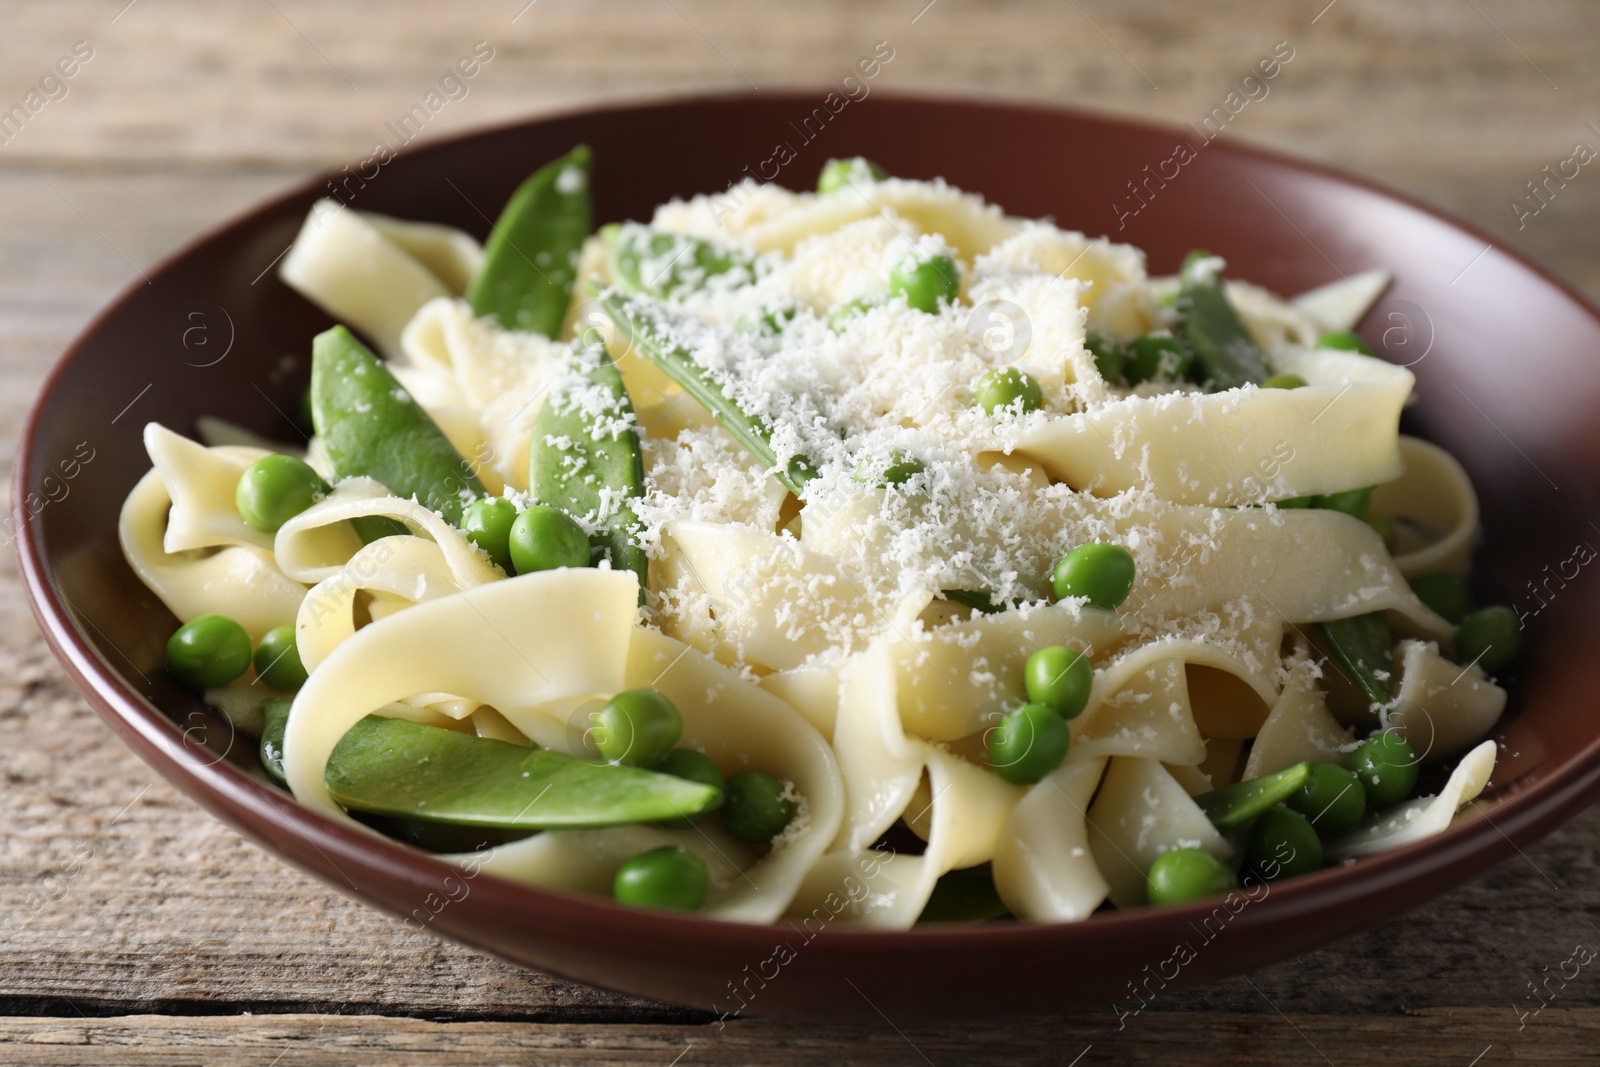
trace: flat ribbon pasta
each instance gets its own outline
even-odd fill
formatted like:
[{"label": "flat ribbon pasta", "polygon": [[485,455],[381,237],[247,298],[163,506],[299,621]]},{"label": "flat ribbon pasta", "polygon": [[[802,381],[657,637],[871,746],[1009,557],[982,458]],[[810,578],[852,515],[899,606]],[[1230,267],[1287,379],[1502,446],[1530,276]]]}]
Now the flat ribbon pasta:
[{"label": "flat ribbon pasta", "polygon": [[1336,861],[1381,853],[1418,842],[1448,829],[1458,810],[1473,802],[1486,786],[1495,765],[1495,741],[1484,741],[1463,756],[1438,796],[1411,799],[1387,810],[1348,835],[1330,842],[1326,846],[1327,859]]},{"label": "flat ribbon pasta", "polygon": [[1396,658],[1400,676],[1393,708],[1388,714],[1387,725],[1405,738],[1425,763],[1455,755],[1486,737],[1506,707],[1507,693],[1488,679],[1475,663],[1463,667],[1443,657],[1435,644],[1406,639],[1398,645]]},{"label": "flat ribbon pasta", "polygon": [[[684,733],[679,745],[703,751],[728,775],[744,769],[759,769],[791,784],[800,798],[793,821],[764,857],[727,835],[712,819],[686,830],[639,826],[597,830],[548,831],[474,857],[454,857],[513,880],[608,895],[618,866],[639,852],[669,844],[681,845],[705,859],[712,875],[705,913],[724,920],[771,923],[788,907],[799,885],[838,830],[843,809],[839,771],[827,743],[794,710],[693,649],[654,631],[636,627],[630,632],[625,676],[619,688],[653,687],[675,702],[684,720]],[[531,717],[544,712],[530,708]]]},{"label": "flat ribbon pasta", "polygon": [[1412,437],[1400,436],[1399,443],[1406,470],[1402,477],[1374,489],[1372,513],[1391,519],[1399,541],[1394,563],[1406,578],[1440,572],[1465,575],[1479,527],[1479,505],[1475,491],[1465,471],[1449,453],[1435,445]]},{"label": "flat ribbon pasta", "polygon": [[[254,640],[279,625],[292,623],[307,588],[278,569],[272,553],[256,545],[253,538],[235,535],[234,524],[248,531],[233,508],[232,492],[245,465],[262,454],[259,450],[230,447],[207,449],[192,445],[206,455],[203,459],[188,449],[171,449],[183,462],[155,468],[142,477],[124,503],[119,518],[118,533],[122,551],[131,568],[182,623],[211,612],[226,614],[238,621]],[[165,545],[174,504],[166,479],[173,478],[189,510],[177,541],[186,548],[170,552]],[[167,432],[156,427],[157,453],[166,456]],[[186,477],[193,472],[200,481],[191,489]],[[233,482],[226,489],[226,510],[220,495],[230,476]]]},{"label": "flat ribbon pasta", "polygon": [[1232,860],[1235,852],[1180,784],[1156,760],[1125,757],[1113,758],[1088,816],[1090,848],[1100,871],[1109,885],[1108,898],[1121,909],[1146,904],[1146,877],[1152,864],[1162,853],[1179,848],[1201,848],[1228,862]]},{"label": "flat ribbon pasta", "polygon": [[1293,390],[1245,388],[1213,393],[1168,393],[1155,398],[1136,396],[1078,414],[1056,416],[1032,422],[1018,443],[1018,450],[1037,459],[1053,477],[1103,497],[1134,488],[1147,488],[1162,499],[1184,504],[1249,504],[1383,483],[1401,475],[1403,468],[1396,442],[1399,416],[1415,380],[1409,371],[1368,357],[1327,350],[1284,357],[1279,370],[1302,376],[1309,385]]},{"label": "flat ribbon pasta", "polygon": [[1110,888],[1096,863],[1089,846],[1087,811],[1108,762],[1104,758],[1086,757],[1074,752],[1069,760],[1035,785],[1013,810],[997,843],[993,860],[993,879],[1002,900],[1017,918],[1042,922],[1067,922],[1087,919],[1105,899]]}]

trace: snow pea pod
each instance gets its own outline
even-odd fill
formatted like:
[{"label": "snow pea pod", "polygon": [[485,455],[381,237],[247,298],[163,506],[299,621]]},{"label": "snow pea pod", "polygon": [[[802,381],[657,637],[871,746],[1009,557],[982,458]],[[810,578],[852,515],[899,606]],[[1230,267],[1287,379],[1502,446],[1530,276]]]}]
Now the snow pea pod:
[{"label": "snow pea pod", "polygon": [[1231,784],[1194,797],[1195,802],[1218,829],[1229,829],[1258,818],[1262,813],[1295,795],[1306,783],[1309,773],[1309,764],[1302,762],[1275,773]]},{"label": "snow pea pod", "polygon": [[1318,632],[1329,650],[1371,703],[1386,704],[1391,700],[1394,671],[1391,633],[1386,614],[1382,611],[1318,624]]},{"label": "snow pea pod", "polygon": [[572,296],[578,253],[592,226],[588,175],[591,156],[587,146],[579,145],[565,156],[552,161],[523,182],[505,206],[486,245],[484,264],[464,295],[475,315],[492,319],[504,328],[555,337],[560,331]]},{"label": "snow pea pod", "polygon": [[268,775],[281,784],[287,784],[283,766],[283,749],[286,726],[292,702],[287,699],[273,697],[263,702],[261,709],[264,720],[264,727],[260,742],[260,761]]},{"label": "snow pea pod", "polygon": [[805,485],[817,474],[807,457],[795,455],[781,468],[770,442],[770,429],[764,419],[744,412],[707,370],[697,362],[686,348],[672,341],[662,327],[644,316],[631,314],[622,298],[610,294],[601,299],[602,307],[616,326],[644,356],[661,369],[716,418],[717,422],[758,459],[786,489],[803,499]]},{"label": "snow pea pod", "polygon": [[464,504],[487,494],[483,484],[436,424],[369,349],[343,326],[336,326],[314,338],[311,393],[314,425],[332,467],[342,477],[369,475],[402,499],[414,497],[456,526],[461,523]]},{"label": "snow pea pod", "polygon": [[704,287],[708,279],[738,271],[737,282],[754,281],[754,263],[740,250],[687,235],[665,232],[635,223],[609,224],[599,231],[606,248],[608,269],[615,284],[626,292],[666,298]]},{"label": "snow pea pod", "polygon": [[324,778],[335,801],[354,811],[431,822],[512,830],[591,828],[651,822],[692,816],[712,809],[723,799],[719,790],[701,783],[622,765],[603,763],[399,719],[367,716],[348,731],[333,750]]},{"label": "snow pea pod", "polygon": [[1208,252],[1193,251],[1186,259],[1180,272],[1180,285],[1177,306],[1183,317],[1182,330],[1204,377],[1214,389],[1225,390],[1251,383],[1259,384],[1271,376],[1263,354],[1228,299],[1219,273],[1201,265],[1212,258]]},{"label": "snow pea pod", "polygon": [[647,559],[635,536],[636,516],[629,502],[644,495],[643,461],[638,437],[631,424],[632,406],[620,373],[600,344],[573,353],[566,389],[553,393],[534,420],[529,451],[529,488],[536,503],[558,507],[572,515],[587,517],[598,525],[590,543],[608,557],[613,568],[631,570],[639,577],[641,599],[647,584]]}]

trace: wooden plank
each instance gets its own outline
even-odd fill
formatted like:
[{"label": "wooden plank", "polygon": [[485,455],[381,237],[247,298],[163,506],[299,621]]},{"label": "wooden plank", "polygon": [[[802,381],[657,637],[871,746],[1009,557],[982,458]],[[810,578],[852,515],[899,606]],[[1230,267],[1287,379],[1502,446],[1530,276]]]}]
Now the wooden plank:
[{"label": "wooden plank", "polygon": [[1206,1042],[1208,1060],[1240,1067],[1327,1062],[1338,1064],[1399,1062],[1426,1067],[1462,1067],[1537,1058],[1560,1063],[1592,1062],[1600,1024],[1600,1009],[1549,1009],[1519,1034],[1469,1008],[1382,1015],[1173,1013],[1121,1032],[1075,1017],[946,1029],[826,1029],[757,1022],[716,1026],[606,1026],[493,1022],[454,1022],[300,1014],[266,1017],[55,1019],[0,1018],[0,1059],[54,1067],[169,1065],[194,1062],[269,1067],[274,1064],[405,1067],[409,1065],[614,1065],[643,1063],[871,1065],[940,1063],[1152,1067],[1195,1061],[1197,1042]]},{"label": "wooden plank", "polygon": [[[976,92],[1101,108],[1166,122],[1198,121],[1280,40],[1296,50],[1266,96],[1245,106],[1224,132],[1369,175],[1464,216],[1600,293],[1600,178],[1587,167],[1520,228],[1507,203],[1582,140],[1597,148],[1592,6],[1576,0],[1536,4],[1406,5],[1374,0],[1303,4],[1224,0],[1204,5],[1017,2],[829,0],[793,7],[620,0],[597,9],[569,0],[507,1],[318,4],[289,0],[199,15],[168,0],[67,1],[18,13],[0,40],[0,107],[18,99],[74,40],[91,40],[96,56],[0,153],[0,439],[15,441],[25,407],[58,351],[98,307],[181,241],[316,168],[360,157],[478,39],[496,50],[467,93],[431,118],[420,138],[605,99],[696,91],[831,85],[878,39],[896,51],[871,91]],[[831,1030],[742,1021],[719,1031],[699,1016],[523,971],[414,932],[295,873],[201,814],[118,745],[62,680],[19,600],[13,557],[0,553],[0,1015],[33,1016],[0,1021],[0,1058],[53,1063],[164,1062],[604,1062],[683,1061],[884,1062],[1066,1062],[1091,1043],[1082,1063],[1191,1061],[1198,1046],[1232,1062],[1372,1062],[1381,1052],[1413,1062],[1464,1064],[1541,1056],[1559,1063],[1591,1059],[1600,983],[1583,970],[1538,1017],[1533,993],[1581,943],[1598,946],[1600,814],[1593,812],[1484,877],[1389,925],[1252,976],[1162,997],[1121,1028],[1114,1010],[935,1031]],[[249,1011],[291,1013],[239,1018],[121,1018],[139,1010],[181,1015]]]}]

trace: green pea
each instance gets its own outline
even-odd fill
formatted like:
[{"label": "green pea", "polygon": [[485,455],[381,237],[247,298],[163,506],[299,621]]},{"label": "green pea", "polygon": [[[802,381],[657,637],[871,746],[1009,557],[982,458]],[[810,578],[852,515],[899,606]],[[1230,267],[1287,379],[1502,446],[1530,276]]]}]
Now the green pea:
[{"label": "green pea", "polygon": [[1462,619],[1455,636],[1457,659],[1464,663],[1476,662],[1487,674],[1496,675],[1510,667],[1520,653],[1522,642],[1521,628],[1516,615],[1508,606],[1495,605],[1473,612]]},{"label": "green pea", "polygon": [[1369,514],[1363,517],[1363,521],[1379,534],[1387,552],[1392,555],[1398,550],[1398,531],[1392,522],[1383,516]]},{"label": "green pea", "polygon": [[1365,791],[1367,801],[1375,810],[1389,807],[1407,798],[1415,787],[1418,776],[1418,757],[1407,741],[1396,733],[1380,732],[1365,740],[1347,757],[1346,768],[1356,775]]},{"label": "green pea", "polygon": [[613,887],[616,902],[633,906],[694,911],[703,905],[709,886],[709,874],[704,861],[687,849],[677,845],[668,845],[642,853],[624,862],[615,875]]},{"label": "green pea", "polygon": [[513,567],[510,546],[511,531],[518,515],[517,506],[505,498],[485,498],[473,502],[464,511],[462,528],[468,540],[486,553],[495,564],[509,575]]},{"label": "green pea", "polygon": [[1098,371],[1107,383],[1120,384],[1125,381],[1124,372],[1125,355],[1119,345],[1113,340],[1102,335],[1091,333],[1085,337],[1085,348],[1093,355]]},{"label": "green pea", "polygon": [[1094,542],[1073,548],[1054,568],[1051,582],[1058,600],[1074,597],[1087,597],[1091,606],[1112,611],[1124,602],[1130,594],[1136,578],[1136,565],[1130,552],[1121,546],[1104,542]]},{"label": "green pea", "polygon": [[[696,750],[687,748],[672,748],[653,769],[657,772],[714,787],[721,794],[724,789],[724,778],[718,766],[706,755]],[[679,828],[690,828],[703,819],[706,813],[721,806],[722,800],[720,794],[715,804],[696,815],[664,821],[663,825]]]},{"label": "green pea", "polygon": [[1052,646],[1034,652],[1026,662],[1024,672],[1025,689],[1030,702],[1047,706],[1065,719],[1070,720],[1080,714],[1087,704],[1093,683],[1093,669],[1087,656],[1075,649],[1059,646]]},{"label": "green pea", "polygon": [[1312,506],[1317,508],[1337,511],[1358,519],[1364,518],[1370,508],[1372,492],[1371,486],[1337,493],[1316,496]]},{"label": "green pea", "polygon": [[664,695],[654,689],[640,688],[618,693],[596,713],[591,736],[601,755],[610,762],[652,767],[665,756],[682,734],[682,719],[674,704]]},{"label": "green pea", "polygon": [[879,165],[862,157],[858,157],[830,159],[821,170],[817,184],[817,193],[826,194],[853,184],[864,184],[886,180],[888,173]]},{"label": "green pea", "polygon": [[889,295],[903,297],[910,308],[929,313],[937,313],[942,304],[955,304],[960,290],[960,275],[955,261],[948,255],[935,255],[924,258],[914,254],[904,258],[891,270],[889,278]]},{"label": "green pea", "polygon": [[513,522],[509,536],[509,555],[517,574],[567,567],[586,567],[590,561],[590,543],[584,531],[573,519],[560,509],[546,505],[534,505],[523,511]]},{"label": "green pea", "polygon": [[1036,381],[1026,373],[1014,367],[1006,367],[989,371],[978,380],[975,387],[975,399],[979,407],[990,415],[1002,410],[1012,410],[1019,402],[1023,413],[1038,410],[1042,404],[1042,392]]},{"label": "green pea", "polygon": [[1211,853],[1195,848],[1177,848],[1164,853],[1156,859],[1147,875],[1147,899],[1151,905],[1176,905],[1235,890],[1240,885],[1234,871]]},{"label": "green pea", "polygon": [[1303,377],[1290,373],[1284,373],[1271,376],[1261,383],[1261,389],[1277,389],[1290,390],[1305,387],[1309,384]]},{"label": "green pea", "polygon": [[723,826],[736,839],[752,843],[765,843],[780,834],[793,816],[793,802],[783,795],[787,790],[785,783],[774,777],[757,771],[741,771],[726,780],[722,813]]},{"label": "green pea", "polygon": [[167,641],[166,650],[168,670],[180,681],[196,689],[221,687],[241,676],[251,666],[251,642],[249,636],[240,624],[227,616],[213,613],[199,616],[178,628]]},{"label": "green pea", "polygon": [[830,328],[835,332],[841,332],[849,321],[861,315],[880,304],[878,300],[866,298],[859,298],[840,305],[831,312],[827,320]]},{"label": "green pea", "polygon": [[1335,763],[1319,761],[1309,763],[1309,774],[1303,787],[1286,801],[1288,807],[1309,819],[1320,833],[1331,837],[1355,828],[1365,815],[1367,802],[1366,792],[1357,775]]},{"label": "green pea", "polygon": [[1454,625],[1460,625],[1472,608],[1472,595],[1468,583],[1460,577],[1445,573],[1436,573],[1417,577],[1410,580],[1411,589],[1425,605]]},{"label": "green pea", "polygon": [[1149,381],[1180,381],[1188,374],[1192,361],[1192,354],[1182,341],[1167,332],[1146,334],[1128,344],[1125,372],[1128,381],[1133,384]]},{"label": "green pea", "polygon": [[1041,703],[1028,703],[1009,711],[988,734],[987,748],[990,764],[1000,777],[1013,784],[1023,785],[1036,783],[1061,765],[1070,749],[1071,735],[1065,720],[1051,708]]},{"label": "green pea", "polygon": [[1251,827],[1245,852],[1245,865],[1269,881],[1311,873],[1322,868],[1324,859],[1322,845],[1316,830],[1305,816],[1295,811],[1277,807],[1264,812]]},{"label": "green pea", "polygon": [[295,626],[286,623],[269,631],[261,639],[254,656],[257,677],[270,688],[282,691],[294,691],[306,682],[308,674],[302,663],[297,647]]},{"label": "green pea", "polygon": [[257,460],[249,465],[242,474],[235,493],[235,502],[240,516],[248,525],[263,532],[274,533],[285,523],[311,506],[329,488],[318,473],[302,460],[282,454],[273,454]]},{"label": "green pea", "polygon": [[898,486],[904,484],[917,474],[925,470],[925,464],[908,453],[897,450],[890,453],[882,467],[871,457],[864,457],[857,465],[854,475],[855,481],[883,486]]},{"label": "green pea", "polygon": [[1375,352],[1359,335],[1351,330],[1325,332],[1318,340],[1316,345],[1317,349],[1329,349],[1353,351],[1369,356],[1374,356]]}]

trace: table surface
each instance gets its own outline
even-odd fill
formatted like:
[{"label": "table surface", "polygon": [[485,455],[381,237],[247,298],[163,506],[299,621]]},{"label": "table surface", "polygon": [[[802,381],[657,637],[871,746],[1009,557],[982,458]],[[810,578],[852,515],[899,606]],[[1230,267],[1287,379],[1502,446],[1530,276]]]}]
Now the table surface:
[{"label": "table surface", "polygon": [[[28,404],[58,353],[98,307],[184,240],[322,167],[367,156],[377,136],[480,39],[496,50],[484,72],[428,125],[422,139],[580,104],[705,90],[752,91],[829,85],[880,39],[896,48],[874,89],[955,92],[1072,104],[1168,122],[1199,120],[1282,40],[1296,59],[1222,135],[1271,146],[1378,179],[1476,223],[1505,244],[1536,256],[1592,295],[1600,291],[1600,173],[1579,172],[1533,216],[1510,206],[1580,143],[1600,149],[1600,70],[1593,45],[1600,9],[1582,0],[1112,2],[1108,0],[822,0],[781,6],[680,0],[460,0],[447,4],[272,0],[206,5],[157,0],[9,4],[0,44],[0,108],[21,100],[58,59],[86,40],[94,55],[0,152],[0,430],[15,442]],[[1255,974],[1160,998],[1124,1021],[1107,1008],[1056,1017],[900,1030],[893,1023],[845,1030],[743,1019],[718,1030],[703,1016],[524,971],[408,929],[292,870],[201,812],[118,744],[63,677],[30,620],[11,552],[0,557],[0,1061],[39,1063],[900,1063],[1417,1063],[1594,1062],[1600,1058],[1600,972],[1554,978],[1579,946],[1600,946],[1600,812],[1592,811],[1481,877],[1384,926]]]}]

